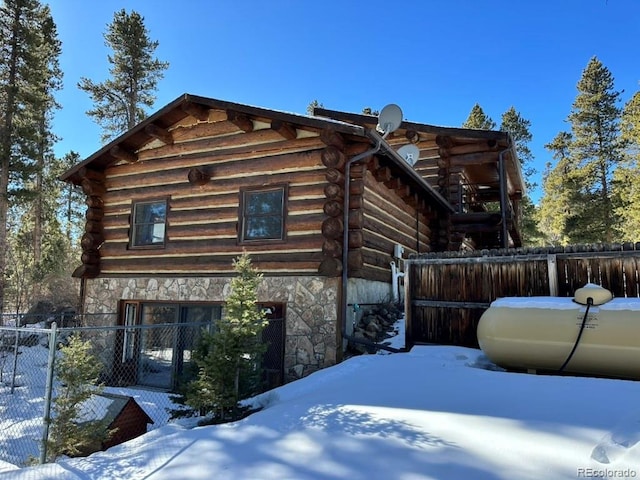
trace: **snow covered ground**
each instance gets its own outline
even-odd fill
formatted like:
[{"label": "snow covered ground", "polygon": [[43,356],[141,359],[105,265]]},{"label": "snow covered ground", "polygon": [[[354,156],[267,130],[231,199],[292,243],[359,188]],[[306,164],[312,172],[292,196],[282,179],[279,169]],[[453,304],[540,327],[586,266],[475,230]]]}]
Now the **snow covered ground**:
[{"label": "snow covered ground", "polygon": [[53,464],[0,473],[0,479],[278,479],[345,479],[354,480],[389,479],[408,480],[431,479],[509,479],[640,478],[640,382],[621,380],[516,374],[497,370],[479,350],[457,347],[423,346],[413,348],[410,353],[356,357],[260,396],[255,400],[265,408],[243,420],[232,424],[191,428],[171,423],[127,443],[85,458],[63,460]]}]

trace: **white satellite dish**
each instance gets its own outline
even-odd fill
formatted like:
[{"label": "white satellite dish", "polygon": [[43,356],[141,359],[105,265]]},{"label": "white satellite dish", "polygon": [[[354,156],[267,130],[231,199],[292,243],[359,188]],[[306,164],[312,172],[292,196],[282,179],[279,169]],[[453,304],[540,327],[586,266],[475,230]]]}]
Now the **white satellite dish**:
[{"label": "white satellite dish", "polygon": [[397,152],[412,168],[419,158],[420,154],[419,148],[414,144],[408,144],[399,148]]},{"label": "white satellite dish", "polygon": [[398,129],[402,121],[403,114],[399,106],[394,104],[389,104],[382,109],[378,117],[378,121],[377,130],[383,134],[383,137]]}]

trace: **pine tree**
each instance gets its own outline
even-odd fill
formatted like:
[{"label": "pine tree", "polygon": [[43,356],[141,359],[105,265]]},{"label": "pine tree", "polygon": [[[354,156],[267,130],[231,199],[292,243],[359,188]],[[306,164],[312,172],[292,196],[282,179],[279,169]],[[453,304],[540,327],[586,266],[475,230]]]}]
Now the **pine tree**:
[{"label": "pine tree", "polygon": [[219,320],[213,333],[205,332],[194,353],[194,361],[198,368],[197,378],[188,385],[185,396],[185,403],[203,414],[214,414],[216,421],[236,420],[243,413],[238,402],[261,391],[262,369],[262,357],[266,348],[261,339],[263,330],[267,323],[266,316],[257,303],[257,289],[262,277],[252,266],[249,257],[246,252],[234,261],[234,269],[238,275],[231,280],[231,292],[226,300],[223,318]]},{"label": "pine tree", "polygon": [[313,99],[308,105],[306,111],[308,115],[313,115],[314,113],[314,109],[317,108],[324,108],[323,104],[316,99]]},{"label": "pine tree", "polygon": [[39,153],[47,152],[53,142],[49,122],[52,109],[57,108],[52,94],[60,87],[61,74],[57,63],[60,47],[49,7],[43,6],[36,0],[5,0],[0,9],[0,95],[0,310],[4,304],[5,276],[9,210],[18,199],[32,200],[34,195],[33,189],[29,190],[28,185],[37,174]]},{"label": "pine tree", "polygon": [[570,216],[567,221],[567,231],[570,241],[575,243],[612,241],[616,221],[611,184],[614,170],[622,159],[623,145],[620,139],[620,120],[621,110],[618,106],[620,92],[614,90],[614,79],[611,72],[594,56],[590,60],[577,85],[578,92],[568,119],[571,124],[573,140],[570,149],[570,155],[575,169],[572,173],[578,191],[573,194],[581,201],[582,211],[577,215]]},{"label": "pine tree", "polygon": [[123,9],[114,14],[113,20],[107,27],[107,31],[104,36],[106,45],[114,52],[107,58],[111,66],[109,70],[111,77],[103,82],[97,83],[83,76],[77,87],[89,94],[95,107],[87,112],[102,128],[102,140],[105,142],[132,128],[146,117],[145,107],[152,107],[156,97],[154,93],[168,66],[167,62],[160,61],[153,56],[160,42],[150,40],[148,29],[144,26],[144,17],[134,11],[129,14]]},{"label": "pine tree", "polygon": [[620,241],[628,241],[635,242],[640,241],[640,187],[638,180],[640,173],[640,92],[636,92],[623,108],[621,120],[621,136],[625,149],[625,161],[615,170],[613,178],[613,185],[615,212],[619,220],[616,231]]},{"label": "pine tree", "polygon": [[90,410],[90,399],[101,392],[103,388],[98,382],[99,375],[102,369],[102,364],[91,352],[91,346],[90,342],[82,340],[79,335],[74,335],[69,338],[68,344],[60,349],[60,356],[56,363],[55,376],[59,384],[52,408],[52,418],[49,437],[47,444],[47,460],[52,461],[61,455],[77,456],[93,445],[100,445],[102,441],[106,440],[112,432],[108,431],[108,423],[104,419],[92,418],[95,413]]},{"label": "pine tree", "polygon": [[471,112],[466,120],[462,125],[463,128],[486,130],[493,130],[496,128],[496,124],[490,117],[486,115],[481,106],[477,102],[472,108]]},{"label": "pine tree", "polygon": [[556,161],[555,167],[548,163],[543,179],[543,194],[538,212],[538,225],[544,236],[546,244],[556,246],[568,243],[567,228],[567,220],[571,214],[575,215],[575,209],[580,205],[574,205],[575,196],[578,191],[574,185],[572,174],[574,169],[570,156],[570,148],[573,136],[568,132],[560,132],[549,144],[545,145],[546,149],[552,152],[552,156]]},{"label": "pine tree", "polygon": [[[522,167],[522,171],[527,192],[531,192],[537,185],[531,180],[536,171],[532,166],[533,156],[529,144],[532,140],[532,135],[530,131],[531,122],[523,117],[511,106],[502,116],[500,130],[509,133],[514,143],[518,157]],[[537,210],[527,193],[522,198],[520,205],[522,216],[522,222],[520,226],[523,245],[527,246],[541,243],[542,234],[538,228],[537,221]]]},{"label": "pine tree", "polygon": [[[80,187],[69,182],[67,182],[62,186],[58,180],[57,185],[61,189],[58,198],[58,207],[57,212],[59,217],[63,219],[64,231],[68,244],[72,250],[77,245],[81,235],[84,230],[85,212],[85,196]],[[55,166],[51,171],[57,178],[63,173],[80,162],[80,156],[76,151],[71,151],[56,161]]]},{"label": "pine tree", "polygon": [[622,112],[621,121],[621,136],[625,144],[628,148],[628,155],[637,160],[640,155],[640,91],[637,91],[625,105]]}]

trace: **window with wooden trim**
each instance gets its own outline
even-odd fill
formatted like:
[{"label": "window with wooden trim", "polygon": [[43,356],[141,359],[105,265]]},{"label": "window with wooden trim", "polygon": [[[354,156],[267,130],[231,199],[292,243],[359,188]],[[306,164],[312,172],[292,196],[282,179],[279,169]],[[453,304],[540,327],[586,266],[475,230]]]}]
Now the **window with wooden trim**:
[{"label": "window with wooden trim", "polygon": [[167,200],[161,200],[135,202],[132,207],[130,245],[133,247],[161,247],[165,245],[165,239],[167,211]]},{"label": "window with wooden trim", "polygon": [[286,195],[287,191],[285,184],[275,187],[260,189],[242,190],[240,202],[241,212],[241,226],[239,233],[240,242],[285,240]]}]

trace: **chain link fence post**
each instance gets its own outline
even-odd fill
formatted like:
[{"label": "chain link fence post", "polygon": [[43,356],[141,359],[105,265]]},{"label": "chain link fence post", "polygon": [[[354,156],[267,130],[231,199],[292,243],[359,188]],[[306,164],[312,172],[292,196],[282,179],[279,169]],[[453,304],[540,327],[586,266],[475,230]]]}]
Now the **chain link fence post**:
[{"label": "chain link fence post", "polygon": [[47,452],[47,445],[49,433],[49,428],[51,421],[50,415],[51,411],[51,403],[53,387],[53,382],[55,363],[55,359],[57,336],[57,325],[54,321],[51,326],[49,341],[49,352],[47,368],[47,375],[45,391],[45,399],[43,423],[43,431],[40,460],[40,464],[44,464],[46,462]]}]

